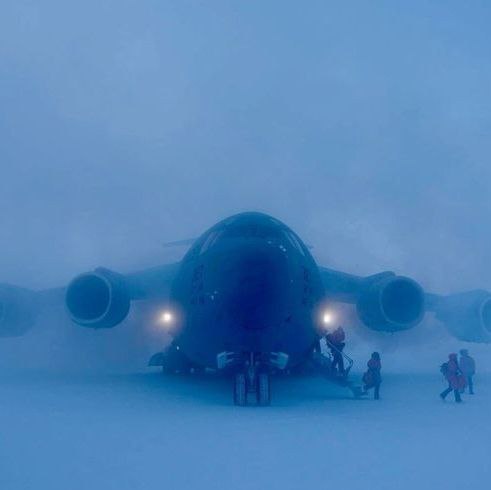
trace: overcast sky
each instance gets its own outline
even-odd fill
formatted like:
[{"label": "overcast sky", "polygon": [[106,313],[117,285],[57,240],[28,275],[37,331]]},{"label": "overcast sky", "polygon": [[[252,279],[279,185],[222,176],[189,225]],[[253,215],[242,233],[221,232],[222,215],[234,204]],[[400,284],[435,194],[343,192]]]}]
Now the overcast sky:
[{"label": "overcast sky", "polygon": [[0,7],[0,138],[1,280],[38,288],[64,284],[78,273],[102,265],[125,271],[173,260],[180,252],[161,249],[162,242],[196,236],[220,218],[244,210],[263,210],[283,220],[313,246],[321,264],[365,275],[389,268],[414,277],[429,289],[441,292],[477,287],[491,288],[490,214],[491,140],[491,5],[487,2],[344,2],[122,1],[46,2],[3,0]]}]

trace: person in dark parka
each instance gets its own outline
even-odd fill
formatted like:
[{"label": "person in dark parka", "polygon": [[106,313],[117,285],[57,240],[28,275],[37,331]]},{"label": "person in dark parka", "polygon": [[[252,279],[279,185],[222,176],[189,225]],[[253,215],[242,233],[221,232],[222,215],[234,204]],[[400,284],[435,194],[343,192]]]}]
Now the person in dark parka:
[{"label": "person in dark parka", "polygon": [[476,369],[475,363],[474,359],[470,356],[467,349],[461,349],[460,354],[459,367],[462,374],[466,379],[469,390],[469,394],[473,395],[474,391],[473,376],[475,375]]},{"label": "person in dark parka", "polygon": [[342,352],[345,346],[345,338],[346,340],[345,332],[342,326],[340,326],[335,330],[327,334],[325,338],[327,345],[331,352],[333,361],[332,364],[332,368],[340,374],[345,374],[344,361]]},{"label": "person in dark parka", "polygon": [[374,388],[374,399],[380,399],[380,387],[382,379],[381,378],[381,361],[380,356],[378,352],[373,352],[370,359],[367,363],[367,370],[363,376],[363,380],[364,386],[363,391],[366,393],[369,389]]}]

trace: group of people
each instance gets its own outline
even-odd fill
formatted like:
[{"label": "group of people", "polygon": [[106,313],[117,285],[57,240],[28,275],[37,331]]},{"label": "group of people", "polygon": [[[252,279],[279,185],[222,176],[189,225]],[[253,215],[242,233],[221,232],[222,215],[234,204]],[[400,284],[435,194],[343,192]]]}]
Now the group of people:
[{"label": "group of people", "polygon": [[439,394],[443,401],[453,390],[455,401],[458,403],[462,402],[461,394],[468,388],[470,396],[474,394],[473,376],[475,375],[476,369],[475,362],[466,349],[462,349],[460,352],[460,360],[456,353],[449,354],[449,360],[441,365],[440,369],[445,378],[448,383],[448,388]]},{"label": "group of people", "polygon": [[[343,328],[340,326],[325,336],[326,343],[330,350],[332,359],[331,369],[343,377],[345,374],[345,370],[343,352],[345,345],[346,336]],[[381,374],[381,360],[379,352],[373,352],[367,364],[367,370],[364,374],[362,379],[363,383],[363,388],[362,393],[367,394],[369,390],[374,389],[374,399],[380,399],[380,386],[382,381]]]},{"label": "group of people", "polygon": [[[473,376],[474,377],[476,370],[475,360],[470,356],[467,349],[461,349],[459,359],[456,353],[449,354],[449,360],[441,365],[440,369],[449,385],[440,395],[443,401],[453,391],[456,403],[462,402],[461,394],[468,388],[469,394],[473,396],[474,392]],[[343,351],[345,346],[346,335],[341,325],[334,330],[326,334],[325,339],[332,357],[331,369],[341,376],[346,376]],[[382,381],[381,372],[382,368],[380,354],[374,351],[367,363],[367,369],[362,378],[363,384],[362,394],[366,394],[370,389],[374,389],[374,399],[378,400],[380,397],[380,386]]]}]

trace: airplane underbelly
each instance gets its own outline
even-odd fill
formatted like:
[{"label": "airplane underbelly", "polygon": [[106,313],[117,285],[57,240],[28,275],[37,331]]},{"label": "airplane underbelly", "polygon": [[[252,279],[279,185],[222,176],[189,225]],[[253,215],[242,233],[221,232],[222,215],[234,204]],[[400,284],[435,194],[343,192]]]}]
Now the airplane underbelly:
[{"label": "airplane underbelly", "polygon": [[209,321],[197,321],[188,325],[183,334],[179,339],[179,344],[188,358],[195,363],[209,367],[216,367],[216,355],[224,351],[241,353],[248,352],[259,352],[263,353],[276,352],[283,352],[288,354],[292,365],[302,362],[310,351],[317,338],[316,331],[309,318],[302,318],[286,315],[282,315],[278,322],[261,329],[247,329],[225,317],[222,310],[215,315],[210,315]]}]

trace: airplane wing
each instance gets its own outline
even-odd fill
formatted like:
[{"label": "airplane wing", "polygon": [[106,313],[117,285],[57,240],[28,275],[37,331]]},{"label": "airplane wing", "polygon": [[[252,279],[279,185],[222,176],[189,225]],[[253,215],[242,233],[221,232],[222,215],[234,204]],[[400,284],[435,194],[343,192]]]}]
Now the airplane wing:
[{"label": "airplane wing", "polygon": [[[326,268],[320,267],[320,274],[329,298],[336,301],[354,304],[361,321],[373,330],[392,332],[409,329],[420,323],[426,312],[432,313],[445,324],[449,331],[460,340],[476,342],[491,342],[491,294],[484,290],[477,290],[445,296],[425,292],[415,280],[388,271],[365,277],[358,276]],[[54,305],[64,305],[72,321],[83,326],[93,328],[111,328],[122,322],[127,316],[132,301],[166,297],[181,263],[173,263],[129,274],[121,274],[101,267],[76,277],[65,287],[35,291],[7,284],[0,284],[0,337],[21,336],[32,327],[44,308]]]},{"label": "airplane wing", "polygon": [[127,274],[122,274],[103,268],[98,268],[93,271],[78,275],[65,287],[35,291],[4,283],[0,285],[0,337],[10,337],[22,335],[30,329],[45,308],[55,305],[64,305],[72,321],[83,326],[93,328],[112,328],[124,320],[128,313],[132,301],[166,297],[173,279],[181,263],[173,263]]},{"label": "airplane wing", "polygon": [[415,280],[388,271],[365,277],[358,276],[320,267],[320,274],[328,295],[332,300],[354,304],[361,321],[372,330],[392,332],[409,329],[420,323],[426,313],[431,313],[446,326],[450,333],[460,340],[474,342],[491,342],[491,293],[484,290],[476,290],[449,295],[440,295],[426,292]]}]

